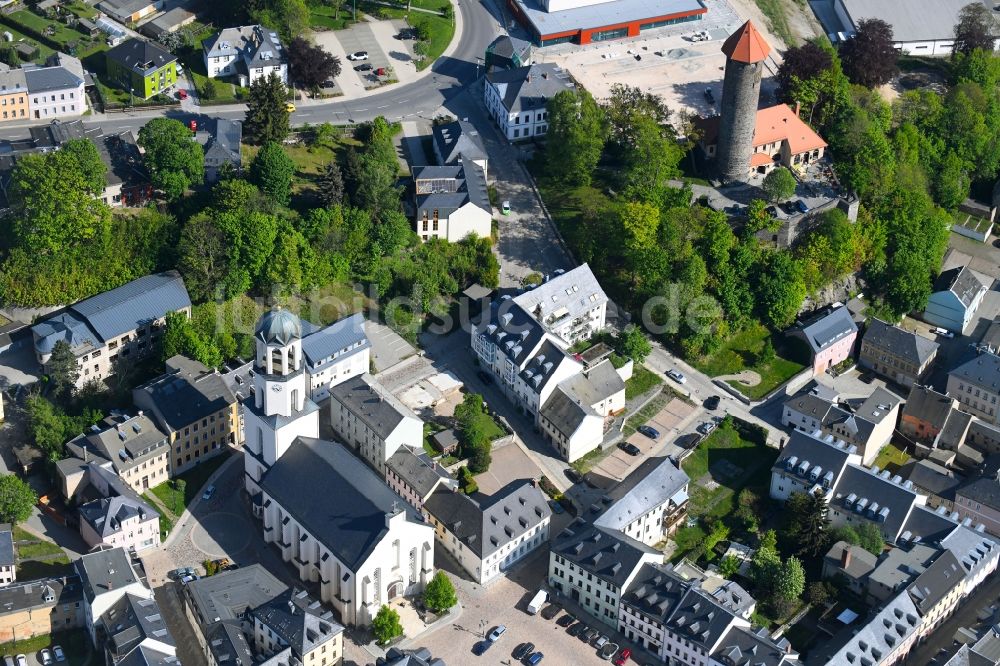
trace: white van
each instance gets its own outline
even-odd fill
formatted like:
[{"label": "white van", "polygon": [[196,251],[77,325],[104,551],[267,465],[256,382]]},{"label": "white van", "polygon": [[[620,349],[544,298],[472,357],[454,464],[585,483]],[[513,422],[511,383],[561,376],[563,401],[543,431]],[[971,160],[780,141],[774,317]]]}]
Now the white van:
[{"label": "white van", "polygon": [[547,600],[548,596],[546,590],[539,590],[528,604],[527,609],[528,614],[533,615],[537,614]]}]

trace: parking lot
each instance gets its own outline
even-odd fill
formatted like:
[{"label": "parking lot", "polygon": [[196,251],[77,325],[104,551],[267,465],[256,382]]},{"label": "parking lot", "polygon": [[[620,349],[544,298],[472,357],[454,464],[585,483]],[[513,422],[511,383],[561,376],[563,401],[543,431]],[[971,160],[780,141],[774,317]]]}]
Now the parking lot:
[{"label": "parking lot", "polygon": [[[393,21],[360,22],[344,30],[316,32],[315,38],[318,45],[341,60],[341,73],[336,79],[338,89],[347,97],[360,95],[366,90],[380,86],[389,78],[404,82],[412,79],[417,75],[412,52],[412,40],[395,39],[395,35],[408,26],[402,19]],[[368,60],[350,61],[347,55],[365,50],[368,54]],[[388,73],[380,78],[375,72],[382,67]],[[356,71],[355,67],[364,67],[365,71]]]}]

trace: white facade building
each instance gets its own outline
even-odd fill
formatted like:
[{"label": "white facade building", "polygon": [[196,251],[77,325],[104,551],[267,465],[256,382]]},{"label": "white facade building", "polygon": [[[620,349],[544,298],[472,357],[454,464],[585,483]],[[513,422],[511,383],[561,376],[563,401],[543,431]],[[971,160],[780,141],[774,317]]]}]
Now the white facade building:
[{"label": "white facade building", "polygon": [[25,70],[26,83],[29,95],[31,117],[35,119],[52,119],[72,117],[78,117],[84,114],[87,110],[84,80],[66,67],[52,67],[30,68]]},{"label": "white facade building", "polygon": [[541,284],[514,297],[513,301],[536,319],[546,331],[556,337],[564,347],[569,347],[581,340],[585,340],[606,327],[608,298],[586,262],[567,272],[557,272]]},{"label": "white facade building", "polygon": [[371,346],[365,332],[364,316],[361,312],[339,320],[326,327],[305,332],[302,342],[302,348],[306,364],[310,396],[316,403],[330,396],[330,387],[369,371]]},{"label": "white facade building", "polygon": [[236,77],[242,86],[248,86],[260,78],[267,78],[273,73],[277,74],[283,83],[288,83],[287,68],[287,58],[279,37],[276,32],[259,25],[226,28],[203,43],[204,59],[208,76],[213,78]]},{"label": "white facade building", "polygon": [[153,599],[153,593],[136,572],[128,555],[124,549],[117,548],[83,555],[74,564],[83,586],[86,625],[92,641],[96,642],[96,626],[103,614],[128,593],[143,599]]},{"label": "white facade building", "polygon": [[485,104],[504,136],[510,141],[529,139],[545,135],[548,127],[547,101],[563,90],[573,90],[574,86],[566,73],[554,64],[540,63],[513,69],[491,71],[486,75]]}]

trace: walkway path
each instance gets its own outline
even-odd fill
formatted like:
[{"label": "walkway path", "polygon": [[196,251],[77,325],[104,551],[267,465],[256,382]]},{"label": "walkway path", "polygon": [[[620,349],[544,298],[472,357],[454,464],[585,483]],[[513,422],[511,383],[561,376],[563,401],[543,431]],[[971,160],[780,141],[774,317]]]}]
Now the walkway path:
[{"label": "walkway path", "polygon": [[760,374],[752,370],[745,370],[738,373],[718,376],[713,379],[723,381],[734,381],[746,386],[750,387],[759,385],[762,380]]}]

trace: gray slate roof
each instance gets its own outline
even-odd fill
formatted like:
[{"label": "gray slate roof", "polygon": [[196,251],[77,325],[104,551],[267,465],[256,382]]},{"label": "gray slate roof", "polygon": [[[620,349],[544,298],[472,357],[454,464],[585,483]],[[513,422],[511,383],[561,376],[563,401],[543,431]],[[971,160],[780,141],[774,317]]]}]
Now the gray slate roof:
[{"label": "gray slate roof", "polygon": [[[340,443],[300,437],[262,477],[261,488],[267,494],[350,569],[356,571],[387,532],[386,515],[405,510],[411,522],[422,523],[421,517],[370,468]],[[316,489],[324,489],[324,501],[316,502]]]},{"label": "gray slate roof", "polygon": [[433,126],[433,141],[445,164],[452,164],[457,162],[462,155],[471,160],[478,161],[487,159],[487,154],[481,138],[478,132],[471,123],[463,120]]},{"label": "gray slate roof", "polygon": [[312,600],[305,591],[288,589],[252,611],[253,617],[271,629],[283,642],[289,646],[296,657],[302,659],[304,655],[332,640],[344,630],[343,626],[333,620],[330,612],[323,609],[320,602]]},{"label": "gray slate roof", "polygon": [[143,75],[147,75],[177,60],[176,56],[153,42],[136,38],[132,38],[107,51],[106,57],[118,63],[127,69]]},{"label": "gray slate roof", "polygon": [[108,648],[117,658],[126,655],[146,640],[154,640],[169,645],[175,644],[155,600],[138,596],[127,592],[100,617],[100,622],[105,627]]},{"label": "gray slate roof", "polygon": [[115,548],[110,550],[99,551],[81,556],[74,564],[82,583],[84,593],[89,601],[112,590],[119,590],[126,586],[141,581],[131,563],[129,556],[123,548]]},{"label": "gray slate roof", "polygon": [[668,458],[648,458],[624,480],[607,493],[600,503],[609,505],[594,522],[595,525],[611,529],[622,530],[630,523],[662,504],[672,500],[679,506],[688,496],[683,492],[690,481],[689,477]]},{"label": "gray slate roof", "polygon": [[431,652],[426,648],[419,648],[408,650],[402,650],[393,646],[386,653],[386,657],[383,666],[445,666],[445,662],[438,658],[433,658]]},{"label": "gray slate roof", "polygon": [[176,657],[160,651],[148,646],[142,645],[133,651],[123,659],[118,662],[117,666],[178,666],[181,664],[180,660]]},{"label": "gray slate roof", "polygon": [[545,108],[547,101],[562,91],[575,89],[568,75],[559,67],[551,63],[540,63],[507,70],[494,70],[487,74],[487,83],[496,87],[502,103],[508,112],[514,113]]},{"label": "gray slate roof", "polygon": [[387,438],[406,417],[417,418],[412,411],[376,382],[370,375],[365,374],[356,376],[330,388],[331,397],[339,402],[383,439]]},{"label": "gray slate roof", "polygon": [[906,591],[902,591],[890,600],[861,627],[848,627],[838,634],[822,649],[814,649],[807,660],[806,664],[861,664],[864,658],[873,664],[881,663],[883,658],[908,639],[916,631],[920,621],[917,609]]},{"label": "gray slate roof", "polygon": [[[76,88],[83,84],[83,79],[64,67],[27,68],[24,73],[28,89],[31,93],[35,93]],[[84,99],[79,101],[84,104]]]},{"label": "gray slate roof", "polygon": [[972,528],[963,524],[957,527],[946,537],[940,541],[940,545],[954,554],[966,572],[974,577],[984,568],[989,568],[991,560],[997,559],[999,546],[991,535],[986,534],[979,526]]},{"label": "gray slate roof", "polygon": [[996,478],[986,477],[980,477],[961,487],[956,490],[956,494],[970,499],[983,505],[996,509],[1000,509],[1000,483]]},{"label": "gray slate roof", "polygon": [[807,323],[802,329],[802,334],[815,355],[819,353],[846,337],[857,333],[858,329],[848,309],[844,306],[840,306],[822,316]]},{"label": "gray slate roof", "polygon": [[[496,345],[497,351],[511,360],[518,368],[533,354],[535,349],[545,337],[545,332],[539,323],[527,312],[510,299],[491,300],[489,314],[484,326],[478,328],[479,332]],[[546,361],[554,364],[554,359],[546,359]]]},{"label": "gray slate roof", "polygon": [[966,573],[953,553],[946,549],[936,558],[934,562],[909,585],[908,590],[915,604],[922,614],[926,613],[941,601],[955,587],[963,584]]},{"label": "gray slate roof", "polygon": [[12,535],[12,530],[10,524],[2,524],[0,527],[0,566],[12,566],[16,565],[16,559]]},{"label": "gray slate roof", "polygon": [[986,288],[966,265],[942,272],[938,277],[933,286],[933,292],[952,291],[966,309],[970,307],[978,294]]},{"label": "gray slate roof", "polygon": [[927,422],[940,429],[944,426],[955,402],[953,398],[938,392],[929,387],[915,385],[911,390],[901,411],[901,416],[911,416]]},{"label": "gray slate roof", "polygon": [[157,519],[160,514],[133,494],[133,496],[122,495],[94,500],[79,507],[80,518],[89,524],[100,537],[106,539],[121,531],[121,522],[138,516],[142,520]]},{"label": "gray slate roof", "polygon": [[241,121],[218,118],[213,118],[211,122],[211,131],[198,132],[196,138],[204,147],[206,164],[220,164],[228,162],[239,168],[242,162],[240,147],[242,139],[242,125]]},{"label": "gray slate roof", "polygon": [[401,446],[386,462],[386,466],[416,492],[423,499],[441,482],[453,478],[446,470],[430,460],[426,453],[418,454],[407,446]]},{"label": "gray slate roof", "polygon": [[936,511],[924,505],[915,505],[903,526],[903,530],[898,541],[900,544],[916,542],[934,543],[946,537],[954,531],[958,525],[941,506]]},{"label": "gray slate roof", "polygon": [[513,301],[536,318],[540,312],[550,327],[549,318],[558,315],[558,321],[551,323],[558,323],[568,319],[572,320],[607,302],[608,298],[588,264],[585,263],[567,272],[553,277],[543,284],[515,296]]},{"label": "gray slate roof", "polygon": [[916,492],[892,481],[889,472],[885,471],[878,475],[866,468],[849,463],[834,490],[833,499],[829,502],[838,504],[841,511],[855,511],[854,506],[846,506],[853,494],[855,500],[867,499],[867,505],[864,510],[866,517],[871,516],[871,509],[878,507],[873,521],[892,542],[901,532],[904,524],[916,500]]},{"label": "gray slate roof", "polygon": [[19,581],[12,584],[0,587],[0,608],[5,613],[12,613],[25,610],[80,602],[83,598],[82,588],[80,578],[76,575],[70,575],[65,577],[47,578],[23,582]]},{"label": "gray slate roof", "polygon": [[[958,22],[959,12],[970,0],[842,0],[842,4],[855,25],[862,19],[875,18],[883,20],[892,27],[894,42],[911,42],[952,39],[954,35],[954,27]],[[853,26],[843,26],[849,30]],[[994,35],[1000,33],[994,30]]]},{"label": "gray slate roof", "polygon": [[302,339],[302,349],[308,364],[313,371],[321,369],[346,356],[361,352],[370,346],[364,327],[364,314],[359,312],[339,320],[325,327],[305,335]]},{"label": "gray slate roof", "polygon": [[984,352],[952,370],[949,375],[959,380],[996,392],[1000,392],[1000,356]]},{"label": "gray slate roof", "polygon": [[227,621],[218,623],[208,630],[206,637],[208,648],[211,652],[217,666],[249,666],[254,663],[252,651],[238,621]]},{"label": "gray slate roof", "polygon": [[[835,440],[828,442],[826,438],[819,440],[801,431],[795,430],[790,433],[788,440],[772,466],[772,472],[776,472],[799,477],[822,485],[824,481],[835,484],[848,464],[848,459],[851,454],[851,448]],[[809,476],[816,467],[815,480]]]},{"label": "gray slate roof", "polygon": [[[482,169],[469,156],[459,156],[458,165],[448,166],[428,166],[415,168],[413,174],[417,193],[415,199],[418,215],[425,210],[438,210],[440,218],[446,217],[469,202],[487,212],[492,212],[485,175]],[[421,183],[434,180],[433,187],[447,187],[444,191],[431,191],[432,184]]]},{"label": "gray slate roof", "polygon": [[869,323],[863,338],[864,342],[907,359],[915,365],[920,366],[935,354],[939,346],[936,342],[874,318]]},{"label": "gray slate roof", "polygon": [[485,558],[550,518],[551,512],[545,496],[531,480],[523,479],[509,484],[479,504],[466,495],[456,490],[441,488],[434,492],[425,504],[425,511],[444,524],[464,544],[480,558]]},{"label": "gray slate roof", "polygon": [[791,646],[786,637],[775,640],[770,636],[765,628],[754,629],[738,626],[730,629],[724,636],[718,647],[713,653],[713,657],[716,662],[738,666],[790,666],[799,664],[797,654],[792,651]]},{"label": "gray slate roof", "polygon": [[[845,541],[839,541],[830,547],[824,557],[824,563],[839,570],[843,569],[848,576],[855,579],[859,579],[868,574],[876,567],[877,557],[861,546],[849,544]],[[842,566],[842,558],[846,548],[851,557],[850,561],[845,570]]]},{"label": "gray slate roof", "polygon": [[133,390],[134,399],[137,405],[153,410],[159,425],[169,432],[176,432],[237,402],[236,396],[232,392],[220,373],[209,369],[199,362],[179,355],[167,360],[168,372]]},{"label": "gray slate roof", "polygon": [[77,458],[86,459],[97,456],[109,461],[116,471],[129,469],[147,460],[154,455],[159,455],[158,449],[167,445],[167,435],[158,429],[147,414],[131,417],[108,417],[102,424],[93,426],[89,431],[78,436],[66,444],[67,452]]},{"label": "gray slate roof", "polygon": [[223,572],[188,583],[185,592],[205,628],[216,622],[240,619],[246,611],[263,605],[289,588],[279,580],[260,564],[254,564],[235,570]]},{"label": "gray slate roof", "polygon": [[922,492],[944,498],[953,498],[955,488],[961,484],[962,480],[956,477],[954,472],[930,460],[920,460],[918,461],[911,461],[902,466],[898,472],[904,479],[911,481]]},{"label": "gray slate roof", "polygon": [[711,648],[725,633],[731,626],[735,619],[735,613],[699,587],[691,587],[676,605],[664,623],[671,631],[705,649]]},{"label": "gray slate roof", "polygon": [[558,385],[552,392],[540,410],[540,414],[559,432],[567,438],[571,437],[589,416],[598,417],[597,413],[587,404],[580,402],[570,395],[569,387]]},{"label": "gray slate roof", "polygon": [[226,28],[203,42],[203,49],[208,57],[231,56],[236,52],[249,68],[269,67],[277,66],[284,62],[284,54],[280,39],[276,32],[260,25],[252,25]]},{"label": "gray slate roof", "polygon": [[660,555],[659,552],[619,532],[600,528],[578,517],[551,541],[551,551],[620,589],[644,556],[649,554]]}]

